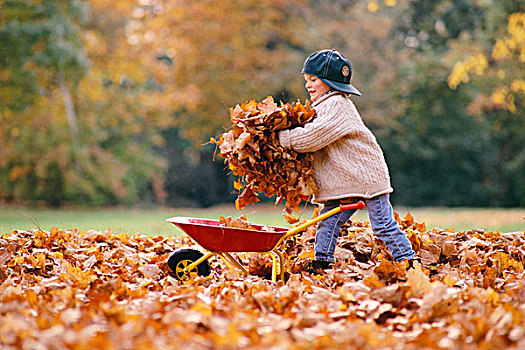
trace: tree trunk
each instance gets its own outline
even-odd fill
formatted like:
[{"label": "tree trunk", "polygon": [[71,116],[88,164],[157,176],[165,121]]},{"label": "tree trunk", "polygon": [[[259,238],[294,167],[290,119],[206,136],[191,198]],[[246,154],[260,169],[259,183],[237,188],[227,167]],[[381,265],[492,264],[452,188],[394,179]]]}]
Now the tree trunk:
[{"label": "tree trunk", "polygon": [[77,153],[79,149],[78,134],[78,125],[76,112],[69,88],[65,82],[64,79],[60,79],[60,88],[66,112],[66,114],[71,134],[72,144],[73,158],[77,171],[81,170],[80,164],[77,157]]}]

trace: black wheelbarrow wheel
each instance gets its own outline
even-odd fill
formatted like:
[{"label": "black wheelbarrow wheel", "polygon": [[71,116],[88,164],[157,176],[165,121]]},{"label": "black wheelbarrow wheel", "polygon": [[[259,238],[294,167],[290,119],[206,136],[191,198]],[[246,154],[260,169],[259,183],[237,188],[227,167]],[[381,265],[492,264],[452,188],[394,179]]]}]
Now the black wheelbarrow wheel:
[{"label": "black wheelbarrow wheel", "polygon": [[188,271],[186,266],[188,266],[196,261],[201,258],[204,254],[198,250],[192,249],[181,249],[176,251],[169,257],[168,262],[168,266],[173,272],[175,276],[178,280],[183,281],[187,279],[191,273],[196,273],[201,276],[208,276],[210,273],[210,266],[208,260],[204,261],[198,265],[193,269]]}]

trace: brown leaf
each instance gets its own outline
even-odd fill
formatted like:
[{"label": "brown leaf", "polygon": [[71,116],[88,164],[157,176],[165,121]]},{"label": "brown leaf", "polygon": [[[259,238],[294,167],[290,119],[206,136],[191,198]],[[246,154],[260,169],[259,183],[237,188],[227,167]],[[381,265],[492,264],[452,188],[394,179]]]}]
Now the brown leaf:
[{"label": "brown leaf", "polygon": [[217,144],[220,150],[220,155],[224,158],[233,174],[239,177],[234,183],[235,189],[242,190],[236,201],[236,209],[243,209],[246,205],[253,204],[258,201],[258,194],[263,193],[269,197],[276,195],[279,202],[285,199],[285,206],[298,212],[300,201],[308,200],[317,189],[313,177],[313,173],[311,165],[313,159],[311,154],[302,154],[281,147],[277,135],[277,130],[303,125],[311,120],[315,115],[315,111],[311,109],[309,104],[302,105],[299,101],[293,104],[282,103],[279,107],[270,96],[262,101],[258,103],[254,100],[249,101],[230,109],[230,115],[235,127],[221,136],[218,141],[212,138],[211,142]]},{"label": "brown leaf", "polygon": [[136,269],[141,272],[145,277],[155,280],[159,280],[163,275],[163,271],[159,268],[157,264],[149,264],[147,265],[141,266]]},{"label": "brown leaf", "polygon": [[407,285],[409,285],[414,296],[420,296],[429,291],[431,283],[428,276],[424,273],[419,264],[416,261],[414,264],[414,268],[409,270],[406,275],[407,277]]},{"label": "brown leaf", "polygon": [[421,248],[420,252],[422,264],[427,265],[438,262],[441,254],[441,250],[438,245],[433,244],[429,244],[426,248],[426,249]]}]

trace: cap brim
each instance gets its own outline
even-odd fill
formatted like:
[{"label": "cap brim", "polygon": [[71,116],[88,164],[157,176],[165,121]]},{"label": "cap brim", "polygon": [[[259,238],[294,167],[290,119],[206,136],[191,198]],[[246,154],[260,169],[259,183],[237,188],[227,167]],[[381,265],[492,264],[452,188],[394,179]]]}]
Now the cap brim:
[{"label": "cap brim", "polygon": [[339,91],[352,94],[359,96],[363,96],[362,95],[359,90],[358,90],[353,86],[351,84],[347,84],[338,82],[336,82],[322,78],[318,78],[329,86]]}]

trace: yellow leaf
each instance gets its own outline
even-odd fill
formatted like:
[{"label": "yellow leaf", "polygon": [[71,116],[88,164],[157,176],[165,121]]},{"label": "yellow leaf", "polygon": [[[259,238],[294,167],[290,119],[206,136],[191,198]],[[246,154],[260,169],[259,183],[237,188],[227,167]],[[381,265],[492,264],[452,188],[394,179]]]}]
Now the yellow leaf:
[{"label": "yellow leaf", "polygon": [[452,226],[443,231],[444,232],[450,233],[454,233],[455,231],[455,226]]},{"label": "yellow leaf", "polygon": [[500,297],[498,293],[493,289],[490,286],[486,291],[486,302],[490,303],[494,306],[500,305],[501,303]]},{"label": "yellow leaf", "polygon": [[373,288],[380,288],[385,286],[385,283],[379,279],[379,278],[375,273],[363,281],[366,286]]},{"label": "yellow leaf", "polygon": [[243,186],[240,180],[234,181],[234,185],[233,183],[235,189],[238,190],[242,189]]},{"label": "yellow leaf", "polygon": [[300,258],[309,258],[313,259],[315,256],[315,252],[314,250],[310,250],[310,251],[305,250],[297,257]]},{"label": "yellow leaf", "polygon": [[407,226],[412,226],[414,224],[414,220],[412,214],[411,216],[410,212],[407,212],[407,214],[404,219],[407,223]]},{"label": "yellow leaf", "polygon": [[128,244],[129,244],[129,239],[127,235],[127,234],[124,233],[126,232],[122,232],[116,237],[120,238],[123,243]]},{"label": "yellow leaf", "polygon": [[450,274],[448,274],[443,278],[442,282],[446,284],[447,286],[452,287],[455,285],[456,281],[456,280],[451,277]]}]

